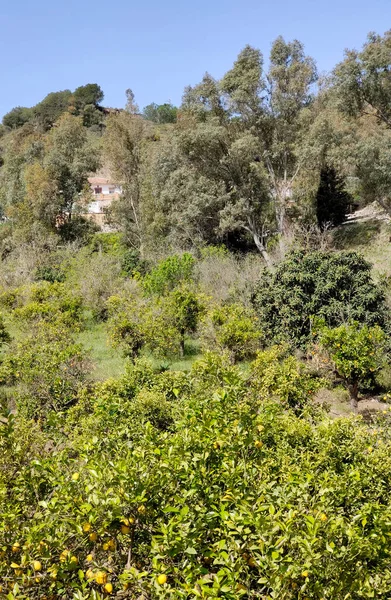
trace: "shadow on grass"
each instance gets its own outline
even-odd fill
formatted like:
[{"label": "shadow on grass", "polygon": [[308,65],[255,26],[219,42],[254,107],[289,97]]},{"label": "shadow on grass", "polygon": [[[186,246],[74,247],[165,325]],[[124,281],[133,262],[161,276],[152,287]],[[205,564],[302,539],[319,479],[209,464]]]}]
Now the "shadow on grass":
[{"label": "shadow on grass", "polygon": [[347,223],[343,225],[334,231],[333,240],[334,245],[339,249],[348,249],[358,247],[366,244],[380,233],[381,229],[381,222],[374,220],[368,220],[370,221]]}]

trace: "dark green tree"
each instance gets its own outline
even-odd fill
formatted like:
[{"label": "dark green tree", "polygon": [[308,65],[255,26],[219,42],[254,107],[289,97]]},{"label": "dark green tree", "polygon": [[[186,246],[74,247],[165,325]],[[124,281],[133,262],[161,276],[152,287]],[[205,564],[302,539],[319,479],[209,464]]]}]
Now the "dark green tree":
[{"label": "dark green tree", "polygon": [[73,100],[75,109],[79,112],[83,110],[86,105],[91,105],[98,106],[102,101],[104,97],[104,93],[98,84],[94,83],[90,83],[79,87],[74,91],[73,96]]},{"label": "dark green tree", "polygon": [[160,124],[171,123],[175,123],[177,119],[177,108],[170,103],[166,103],[159,105],[155,103],[151,103],[143,109],[143,114],[144,118],[153,122]]},{"label": "dark green tree", "polygon": [[21,127],[31,119],[33,115],[33,109],[19,106],[13,109],[4,116],[2,122],[4,126],[14,129]]},{"label": "dark green tree", "polygon": [[61,115],[68,110],[72,94],[70,90],[64,90],[57,92],[49,93],[43,100],[32,109],[34,115],[44,130],[48,130]]},{"label": "dark green tree", "polygon": [[353,200],[350,194],[345,190],[343,180],[337,174],[333,167],[326,167],[321,170],[320,182],[316,198],[316,210],[319,227],[323,230],[327,225],[338,226],[345,220],[349,205]]},{"label": "dark green tree", "polygon": [[296,252],[279,264],[274,273],[264,273],[253,295],[253,302],[260,320],[260,324],[269,342],[277,342],[286,341],[297,347],[305,347],[311,339],[312,321],[313,317],[322,318],[328,327],[336,327],[352,319],[370,326],[378,325],[387,331],[389,327],[389,318],[383,289],[373,281],[371,273],[371,265],[355,252],[331,253],[316,251],[311,253]]}]

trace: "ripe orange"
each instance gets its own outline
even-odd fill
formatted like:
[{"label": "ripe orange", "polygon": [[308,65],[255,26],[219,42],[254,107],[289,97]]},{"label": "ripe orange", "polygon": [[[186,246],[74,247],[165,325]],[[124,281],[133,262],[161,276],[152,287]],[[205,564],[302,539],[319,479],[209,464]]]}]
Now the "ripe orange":
[{"label": "ripe orange", "polygon": [[157,583],[158,581],[159,585],[163,585],[166,584],[167,580],[167,576],[164,574],[162,574],[157,577]]},{"label": "ripe orange", "polygon": [[100,585],[105,585],[107,582],[107,573],[103,572],[98,572],[95,577],[96,582]]}]

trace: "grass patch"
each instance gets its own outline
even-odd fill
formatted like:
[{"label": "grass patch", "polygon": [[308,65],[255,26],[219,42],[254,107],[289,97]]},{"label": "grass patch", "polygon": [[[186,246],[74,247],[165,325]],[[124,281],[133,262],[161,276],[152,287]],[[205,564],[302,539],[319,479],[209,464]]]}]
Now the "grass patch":
[{"label": "grass patch", "polygon": [[[103,381],[109,378],[115,378],[120,377],[123,373],[125,368],[126,360],[119,349],[115,349],[109,346],[106,325],[102,323],[92,325],[77,336],[77,341],[83,345],[90,353],[93,364],[93,369],[91,373],[94,380],[99,381]],[[185,345],[185,356],[182,358],[156,358],[148,354],[144,354],[152,362],[155,367],[159,367],[163,366],[171,370],[189,371],[194,361],[201,356],[198,340],[188,339]]]},{"label": "grass patch", "polygon": [[119,377],[124,371],[126,359],[122,355],[120,351],[114,349],[109,345],[106,327],[104,323],[98,323],[83,331],[77,337],[77,341],[83,345],[85,349],[89,351],[94,366],[91,374],[93,378],[98,381],[102,381],[114,377]]},{"label": "grass patch", "polygon": [[373,266],[375,279],[378,279],[381,274],[391,278],[391,227],[389,223],[370,220],[360,223],[354,223],[342,226],[335,230],[333,238],[335,247],[340,250],[354,250],[360,252]]},{"label": "grass patch", "polygon": [[185,340],[185,356],[181,358],[156,358],[151,355],[146,355],[152,362],[155,367],[163,366],[171,370],[180,371],[190,371],[193,363],[202,356],[200,349],[199,340],[191,338]]}]

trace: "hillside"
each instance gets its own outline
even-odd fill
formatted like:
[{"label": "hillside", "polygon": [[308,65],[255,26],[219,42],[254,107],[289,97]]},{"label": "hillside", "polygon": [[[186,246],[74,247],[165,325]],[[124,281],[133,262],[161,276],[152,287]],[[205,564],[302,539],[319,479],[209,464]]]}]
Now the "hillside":
[{"label": "hillside", "polygon": [[218,80],[207,73],[199,84],[185,89],[181,107],[151,103],[140,112],[129,88],[125,110],[103,108],[103,91],[97,83],[51,93],[32,108],[17,107],[4,117],[0,137],[0,597],[9,600],[103,600],[111,597],[138,600],[311,600],[391,599],[390,525],[391,521],[391,230],[390,217],[391,32],[370,35],[360,52],[350,51],[317,91],[318,69],[300,41],[274,40],[266,69],[259,49],[246,45],[230,69]]}]

